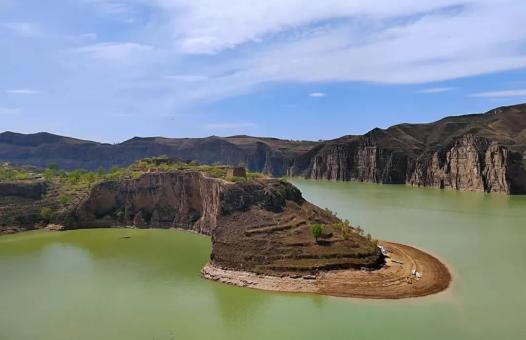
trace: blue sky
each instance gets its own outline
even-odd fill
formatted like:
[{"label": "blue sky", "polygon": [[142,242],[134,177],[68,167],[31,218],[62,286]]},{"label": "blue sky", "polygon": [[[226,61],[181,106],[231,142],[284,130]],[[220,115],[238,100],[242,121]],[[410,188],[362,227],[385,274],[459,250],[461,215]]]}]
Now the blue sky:
[{"label": "blue sky", "polygon": [[413,1],[327,0],[323,1],[277,0],[251,1],[235,0],[0,0],[0,129],[27,133],[43,131],[106,142],[118,142],[136,136],[197,137],[201,136],[245,134],[293,139],[329,139],[348,134],[362,134],[375,127],[384,127],[403,122],[429,122],[447,115],[482,112],[498,106],[526,102],[526,2],[522,0],[430,0]]}]

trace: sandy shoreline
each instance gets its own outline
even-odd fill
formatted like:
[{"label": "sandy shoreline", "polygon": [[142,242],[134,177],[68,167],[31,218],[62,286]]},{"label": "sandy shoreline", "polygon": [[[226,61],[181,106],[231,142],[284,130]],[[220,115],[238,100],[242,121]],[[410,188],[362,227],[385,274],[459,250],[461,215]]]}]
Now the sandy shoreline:
[{"label": "sandy shoreline", "polygon": [[[225,269],[219,268],[209,263],[202,270],[203,278],[239,286],[272,291],[291,292],[302,292],[343,297],[387,299],[395,299],[424,296],[440,292],[448,288],[451,281],[451,275],[447,267],[436,258],[418,249],[405,245],[388,242],[380,242],[389,252],[390,257],[384,267],[376,271],[342,270],[321,273],[316,276],[290,277],[279,277]],[[422,275],[418,280],[412,273],[413,269],[417,271]]]}]

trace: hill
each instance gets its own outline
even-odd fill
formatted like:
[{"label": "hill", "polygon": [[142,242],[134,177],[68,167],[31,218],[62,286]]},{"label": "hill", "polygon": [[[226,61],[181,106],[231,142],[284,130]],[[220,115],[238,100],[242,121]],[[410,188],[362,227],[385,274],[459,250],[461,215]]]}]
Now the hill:
[{"label": "hill", "polygon": [[64,169],[85,169],[92,170],[102,167],[108,169],[114,166],[127,166],[137,160],[162,155],[209,164],[217,163],[233,165],[243,163],[251,170],[279,176],[298,176],[315,179],[367,181],[377,183],[405,183],[416,186],[427,186],[460,190],[513,193],[526,193],[526,104],[496,108],[485,113],[446,117],[436,122],[424,124],[400,124],[384,129],[376,128],[361,136],[350,135],[323,142],[295,141],[264,137],[239,136],[194,138],[135,137],[119,144],[107,144],[44,133],[24,134],[5,132],[0,134],[0,161],[44,167],[51,162]]}]

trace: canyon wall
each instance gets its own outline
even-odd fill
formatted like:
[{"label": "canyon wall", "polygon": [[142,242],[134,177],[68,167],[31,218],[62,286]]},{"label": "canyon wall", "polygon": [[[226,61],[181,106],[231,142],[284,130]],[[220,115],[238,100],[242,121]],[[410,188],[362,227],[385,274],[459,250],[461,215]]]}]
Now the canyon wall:
[{"label": "canyon wall", "polygon": [[526,192],[524,184],[526,177],[521,161],[522,157],[495,142],[491,142],[487,139],[470,135],[466,135],[438,151],[426,153],[415,160],[411,160],[407,177],[407,183],[414,186],[426,186],[440,188],[447,188],[468,191],[512,193],[522,193]]},{"label": "canyon wall", "polygon": [[311,155],[308,155],[309,159],[307,164],[304,160],[303,164],[307,166],[302,169],[301,161],[292,165],[286,173],[290,176],[301,176],[310,179],[321,179],[351,181],[361,181],[377,183],[403,183],[405,179],[407,161],[407,157],[401,153],[379,147],[372,142],[366,139],[362,139],[348,143],[328,143]]},{"label": "canyon wall", "polygon": [[[87,192],[80,192],[74,204],[58,206],[51,210],[52,204],[58,201],[57,197],[27,199],[16,195],[25,195],[25,191],[11,191],[10,202],[18,202],[18,210],[10,203],[0,201],[0,218],[4,212],[13,218],[9,220],[2,218],[0,233],[9,233],[38,228],[58,228],[63,230],[89,228],[132,226],[138,228],[181,228],[212,236],[211,264],[221,268],[282,275],[288,273],[315,273],[320,270],[355,268],[378,268],[383,262],[383,257],[375,243],[339,220],[332,213],[311,204],[303,199],[300,191],[289,183],[275,179],[258,179],[235,183],[209,177],[204,173],[192,171],[177,171],[161,173],[144,173],[138,177],[97,183]],[[323,231],[315,238],[310,227],[315,223],[323,224]],[[47,214],[38,214],[40,208],[50,208]],[[35,207],[35,214],[28,215],[29,207]]]},{"label": "canyon wall", "polygon": [[233,183],[219,179],[208,177],[204,173],[179,171],[166,173],[146,173],[136,179],[103,182],[92,188],[90,193],[77,207],[58,218],[57,222],[73,228],[99,226],[104,227],[130,225],[137,227],[174,227],[193,230],[200,233],[210,235],[217,226],[219,217],[238,211],[245,211],[254,206],[271,211],[280,211],[287,199],[301,203],[303,200],[299,191],[291,185],[281,181],[272,179]]},{"label": "canyon wall", "polygon": [[511,194],[526,193],[526,175],[521,153],[514,152],[494,141],[466,134],[443,147],[438,147],[433,151],[424,151],[420,154],[385,147],[368,138],[359,138],[355,140],[337,143],[328,143],[309,156],[310,162],[303,161],[303,168],[295,163],[288,171],[289,176],[300,176],[311,179],[355,181],[390,184],[400,184],[404,183],[414,186],[445,188],[467,191],[496,192]]}]

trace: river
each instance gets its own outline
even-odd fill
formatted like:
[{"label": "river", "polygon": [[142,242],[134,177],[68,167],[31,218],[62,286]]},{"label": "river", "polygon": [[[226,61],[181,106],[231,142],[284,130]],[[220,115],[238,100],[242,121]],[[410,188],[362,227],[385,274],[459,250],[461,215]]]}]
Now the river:
[{"label": "river", "polygon": [[0,237],[0,339],[10,340],[27,339],[150,339],[285,339],[427,339],[526,339],[526,267],[523,262],[526,257],[526,197],[409,188],[405,186],[297,180],[291,180],[300,188],[307,199],[320,206],[329,208],[377,238],[414,245],[435,255],[449,266],[453,275],[452,287],[445,292],[429,297],[400,300],[370,300],[334,298],[305,294],[274,293],[230,286],[201,279],[199,271],[209,258],[210,242],[207,237],[172,230],[92,229],[57,233],[38,231]]}]

